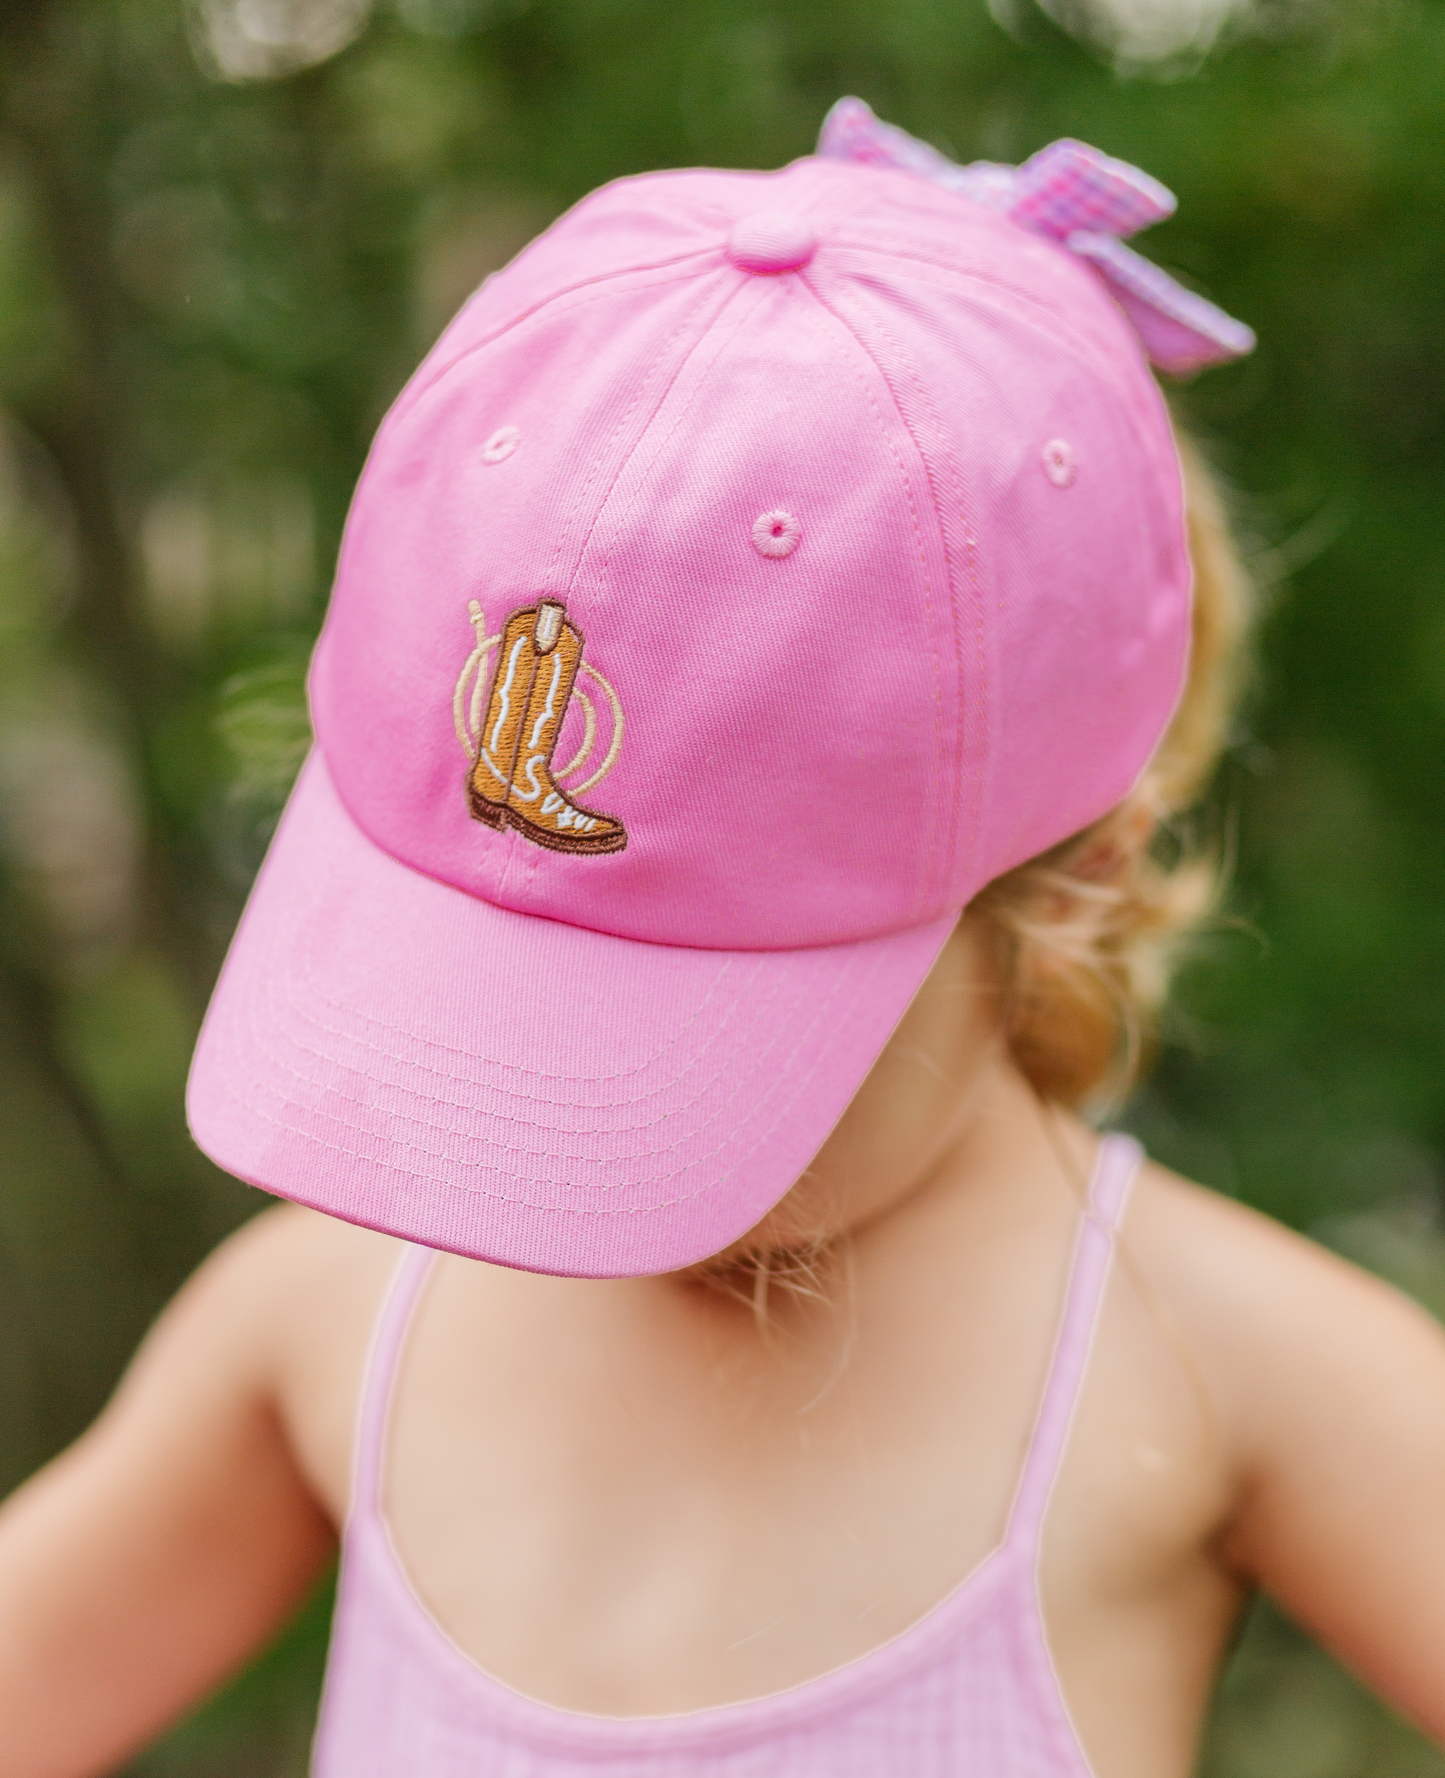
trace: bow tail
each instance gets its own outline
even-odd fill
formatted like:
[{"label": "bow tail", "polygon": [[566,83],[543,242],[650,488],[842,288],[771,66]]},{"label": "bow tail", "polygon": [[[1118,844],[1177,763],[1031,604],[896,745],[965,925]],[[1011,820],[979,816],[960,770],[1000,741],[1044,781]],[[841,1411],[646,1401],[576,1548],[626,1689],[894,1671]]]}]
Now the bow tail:
[{"label": "bow tail", "polygon": [[1249,353],[1257,343],[1252,330],[1206,299],[1178,284],[1172,277],[1109,234],[1079,230],[1066,238],[1066,246],[1094,267],[1135,328],[1151,361],[1170,374],[1184,378],[1210,365],[1231,360]]}]

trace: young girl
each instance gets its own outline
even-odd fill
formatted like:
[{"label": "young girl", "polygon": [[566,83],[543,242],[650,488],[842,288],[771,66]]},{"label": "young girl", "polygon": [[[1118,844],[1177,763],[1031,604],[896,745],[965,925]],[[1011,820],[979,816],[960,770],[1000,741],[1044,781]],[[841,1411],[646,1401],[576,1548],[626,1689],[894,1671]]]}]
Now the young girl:
[{"label": "young girl", "polygon": [[341,1589],[314,1768],[321,1778],[982,1776],[1183,1778],[1242,1601],[1261,1586],[1398,1706],[1445,1740],[1445,1340],[1410,1303],[1298,1238],[1149,1164],[1079,1114],[1132,1076],[1171,942],[1208,899],[1199,867],[1159,863],[1153,840],[1208,778],[1226,723],[1241,592],[1208,482],[1191,467],[1186,540],[1177,454],[1145,358],[1183,370],[1248,347],[1248,334],[1119,244],[1170,201],[1144,174],[1066,142],[1015,168],[954,168],[845,102],[815,156],[775,174],[675,173],[622,182],[584,201],[469,304],[385,421],[358,491],[311,687],[317,740],[233,948],[197,1053],[190,1104],[197,1140],[234,1173],[302,1204],[261,1215],[209,1262],[163,1317],[99,1425],[12,1499],[0,1520],[0,1778],[74,1778],[107,1770],[230,1673],[284,1621],[342,1541]]}]

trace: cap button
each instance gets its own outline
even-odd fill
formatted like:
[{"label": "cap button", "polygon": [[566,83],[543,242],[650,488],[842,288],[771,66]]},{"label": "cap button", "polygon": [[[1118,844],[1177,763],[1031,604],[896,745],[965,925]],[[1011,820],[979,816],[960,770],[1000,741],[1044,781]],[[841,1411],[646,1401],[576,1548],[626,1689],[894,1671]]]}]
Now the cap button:
[{"label": "cap button", "polygon": [[814,254],[817,243],[813,229],[805,218],[795,213],[783,211],[761,211],[740,218],[732,227],[727,246],[728,255],[735,265],[748,272],[775,273],[796,270],[807,264]]}]

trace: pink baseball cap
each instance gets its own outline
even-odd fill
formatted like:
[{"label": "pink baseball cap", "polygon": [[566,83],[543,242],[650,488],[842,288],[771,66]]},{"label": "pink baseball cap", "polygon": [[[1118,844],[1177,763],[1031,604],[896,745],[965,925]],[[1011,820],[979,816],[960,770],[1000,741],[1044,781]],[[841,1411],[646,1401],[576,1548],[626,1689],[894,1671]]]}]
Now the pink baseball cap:
[{"label": "pink baseball cap", "polygon": [[242,920],[200,1037],[188,1097],[195,1140],[225,1169],[271,1192],[440,1248],[527,1269],[592,1277],[663,1272],[719,1251],[759,1220],[806,1168],[879,1053],[970,897],[998,874],[1074,833],[1128,794],[1173,711],[1188,656],[1189,588],[1178,466],[1165,411],[1130,320],[1085,258],[990,206],[909,171],[811,157],[772,174],[688,170],[621,180],[582,201],[469,301],[383,422],[356,492],[310,687],[316,739]]}]

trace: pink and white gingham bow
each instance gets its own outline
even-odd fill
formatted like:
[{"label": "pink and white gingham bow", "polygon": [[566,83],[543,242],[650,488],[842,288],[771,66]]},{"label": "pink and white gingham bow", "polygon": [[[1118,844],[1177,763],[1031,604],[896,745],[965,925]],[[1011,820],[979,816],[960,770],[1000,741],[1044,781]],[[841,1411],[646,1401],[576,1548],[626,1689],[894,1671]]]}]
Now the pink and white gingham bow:
[{"label": "pink and white gingham bow", "polygon": [[1184,377],[1208,365],[1248,354],[1257,342],[1251,329],[1176,281],[1156,265],[1124,246],[1121,239],[1174,213],[1177,202],[1170,191],[1143,171],[1073,139],[1057,140],[1017,167],[982,161],[961,167],[897,127],[881,122],[861,99],[846,97],[835,104],[824,121],[817,150],[820,156],[913,172],[1003,213],[1021,226],[1054,239],[1091,264],[1131,320],[1151,361],[1169,373]]}]

